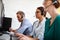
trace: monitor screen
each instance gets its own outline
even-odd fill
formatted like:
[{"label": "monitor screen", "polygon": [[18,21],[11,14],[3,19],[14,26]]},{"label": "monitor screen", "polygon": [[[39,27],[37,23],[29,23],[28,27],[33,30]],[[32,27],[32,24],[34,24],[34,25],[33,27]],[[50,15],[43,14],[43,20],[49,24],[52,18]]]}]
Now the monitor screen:
[{"label": "monitor screen", "polygon": [[3,31],[9,31],[10,26],[11,28],[12,18],[7,17],[3,17],[2,28]]}]

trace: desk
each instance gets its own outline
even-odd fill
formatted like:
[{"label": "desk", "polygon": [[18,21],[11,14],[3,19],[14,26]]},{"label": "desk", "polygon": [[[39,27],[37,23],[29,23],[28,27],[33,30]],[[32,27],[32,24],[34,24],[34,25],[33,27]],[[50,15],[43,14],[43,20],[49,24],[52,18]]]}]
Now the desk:
[{"label": "desk", "polygon": [[12,38],[10,34],[8,33],[10,32],[2,32],[2,35],[0,35],[0,40],[12,40]]},{"label": "desk", "polygon": [[0,40],[18,40],[18,38],[17,37],[10,34],[10,32],[3,32],[3,35],[0,36]]}]

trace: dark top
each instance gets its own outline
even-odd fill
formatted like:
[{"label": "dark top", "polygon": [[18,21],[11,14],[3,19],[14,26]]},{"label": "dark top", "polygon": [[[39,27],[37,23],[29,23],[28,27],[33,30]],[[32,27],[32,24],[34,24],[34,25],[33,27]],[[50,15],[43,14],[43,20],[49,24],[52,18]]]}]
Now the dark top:
[{"label": "dark top", "polygon": [[55,19],[53,23],[52,24],[51,26],[50,23],[50,19],[47,19],[45,27],[44,40],[60,40],[60,15],[58,15]]}]

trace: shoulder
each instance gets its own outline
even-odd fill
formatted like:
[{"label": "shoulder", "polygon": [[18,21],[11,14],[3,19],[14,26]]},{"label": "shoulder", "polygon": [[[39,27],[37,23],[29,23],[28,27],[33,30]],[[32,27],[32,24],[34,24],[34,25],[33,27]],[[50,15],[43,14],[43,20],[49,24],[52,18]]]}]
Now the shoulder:
[{"label": "shoulder", "polygon": [[28,19],[24,19],[23,22],[24,25],[28,26],[32,26],[32,24]]},{"label": "shoulder", "polygon": [[57,16],[55,21],[57,21],[55,22],[59,24],[56,25],[60,25],[60,15]]},{"label": "shoulder", "polygon": [[60,19],[60,15],[58,15],[57,18]]},{"label": "shoulder", "polygon": [[33,24],[33,25],[38,23],[40,21],[36,20]]},{"label": "shoulder", "polygon": [[46,22],[45,23],[51,22],[50,21],[51,18],[46,19]]},{"label": "shoulder", "polygon": [[33,25],[34,30],[37,26],[39,22],[38,20],[33,23]]},{"label": "shoulder", "polygon": [[26,19],[25,20],[24,18],[23,23],[27,24],[31,24],[30,20]]},{"label": "shoulder", "polygon": [[56,21],[60,21],[60,16],[59,14],[56,18]]}]

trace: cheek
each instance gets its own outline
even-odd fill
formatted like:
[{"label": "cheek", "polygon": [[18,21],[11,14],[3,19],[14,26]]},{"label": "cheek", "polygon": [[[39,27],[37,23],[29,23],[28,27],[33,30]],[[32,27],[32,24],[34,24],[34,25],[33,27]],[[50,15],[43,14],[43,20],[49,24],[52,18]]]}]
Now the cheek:
[{"label": "cheek", "polygon": [[41,16],[39,12],[37,15],[36,13],[36,17],[40,17]]},{"label": "cheek", "polygon": [[49,2],[45,2],[44,4],[43,2],[44,7],[47,8],[45,7],[49,6]]},{"label": "cheek", "polygon": [[45,9],[47,6],[47,4],[44,4]]},{"label": "cheek", "polygon": [[19,20],[21,20],[21,18],[19,17],[16,18]]},{"label": "cheek", "polygon": [[17,18],[18,20],[20,19],[18,18]]},{"label": "cheek", "polygon": [[36,14],[36,17],[38,17],[38,14]]}]

